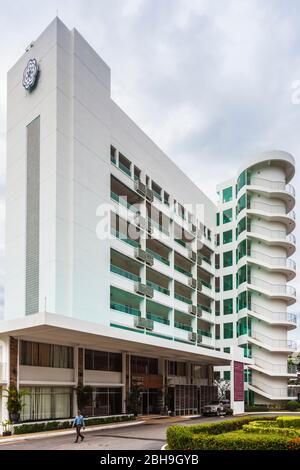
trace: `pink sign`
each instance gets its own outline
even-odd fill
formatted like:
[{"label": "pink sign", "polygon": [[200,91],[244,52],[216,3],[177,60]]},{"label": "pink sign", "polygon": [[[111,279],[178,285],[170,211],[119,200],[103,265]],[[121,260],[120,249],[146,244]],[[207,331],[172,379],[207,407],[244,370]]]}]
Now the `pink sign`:
[{"label": "pink sign", "polygon": [[244,401],[244,363],[234,362],[234,401]]}]

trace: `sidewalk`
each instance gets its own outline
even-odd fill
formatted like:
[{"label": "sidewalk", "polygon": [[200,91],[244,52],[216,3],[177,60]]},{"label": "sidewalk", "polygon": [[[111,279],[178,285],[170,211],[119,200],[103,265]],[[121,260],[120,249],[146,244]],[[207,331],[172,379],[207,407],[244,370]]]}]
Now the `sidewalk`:
[{"label": "sidewalk", "polygon": [[[17,441],[41,439],[75,434],[74,428],[70,428],[72,429],[59,430],[34,433],[18,435],[14,435],[7,437],[0,437],[0,447],[1,449],[1,444],[14,443]],[[121,423],[107,424],[94,426],[90,426],[86,427],[84,433],[88,433],[94,431],[100,431],[106,429],[111,429],[122,428],[132,426],[136,426],[144,423],[144,421],[138,419],[134,422],[130,421]]]}]

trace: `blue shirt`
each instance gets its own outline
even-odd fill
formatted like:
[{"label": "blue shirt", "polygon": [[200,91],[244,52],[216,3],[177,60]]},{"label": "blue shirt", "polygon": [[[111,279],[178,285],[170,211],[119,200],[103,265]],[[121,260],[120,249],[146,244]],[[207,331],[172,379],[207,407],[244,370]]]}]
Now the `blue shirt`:
[{"label": "blue shirt", "polygon": [[83,427],[85,426],[84,419],[82,415],[78,416],[76,416],[73,423],[75,426],[79,426]]}]

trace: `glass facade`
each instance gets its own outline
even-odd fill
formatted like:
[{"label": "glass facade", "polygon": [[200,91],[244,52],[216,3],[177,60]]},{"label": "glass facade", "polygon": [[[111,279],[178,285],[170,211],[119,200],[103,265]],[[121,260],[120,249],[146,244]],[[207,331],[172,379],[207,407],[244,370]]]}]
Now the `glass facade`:
[{"label": "glass facade", "polygon": [[232,201],[233,194],[233,190],[232,187],[228,187],[223,190],[223,203],[229,202]]},{"label": "glass facade", "polygon": [[85,369],[88,370],[106,371],[115,372],[122,372],[122,354],[118,353],[104,352],[93,350],[85,350]]},{"label": "glass facade", "polygon": [[232,230],[228,230],[230,231],[223,232],[223,244],[227,244],[232,242],[233,240],[233,232]]},{"label": "glass facade", "polygon": [[233,289],[233,275],[231,274],[223,277],[223,289],[224,291],[228,291]]},{"label": "glass facade", "polygon": [[39,421],[43,420],[66,419],[72,416],[73,389],[68,387],[22,387],[19,389],[27,392],[24,398],[24,406],[21,412],[21,421]]},{"label": "glass facade", "polygon": [[237,206],[237,215],[244,209],[247,207],[247,197],[245,193],[238,201]]},{"label": "glass facade", "polygon": [[225,299],[223,302],[223,311],[224,315],[232,314],[233,312],[233,300],[232,298],[230,299]]},{"label": "glass facade", "polygon": [[232,209],[228,209],[224,211],[223,212],[223,224],[226,224],[231,222],[233,218],[233,213]]},{"label": "glass facade", "polygon": [[72,347],[26,341],[20,341],[20,365],[27,366],[43,367],[60,368],[73,368],[73,349]]},{"label": "glass facade", "polygon": [[228,252],[223,253],[223,267],[231,267],[233,264],[233,253],[232,251],[228,251]]},{"label": "glass facade", "polygon": [[120,387],[113,388],[99,387],[93,387],[90,391],[88,404],[85,407],[84,412],[85,416],[99,416],[114,415],[118,415],[122,413],[122,388]]},{"label": "glass facade", "polygon": [[233,323],[224,323],[224,339],[232,339],[233,337]]}]

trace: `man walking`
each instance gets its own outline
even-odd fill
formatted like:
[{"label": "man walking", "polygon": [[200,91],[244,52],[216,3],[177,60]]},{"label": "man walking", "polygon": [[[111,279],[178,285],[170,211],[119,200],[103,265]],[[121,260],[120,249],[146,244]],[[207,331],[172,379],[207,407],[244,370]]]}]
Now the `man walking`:
[{"label": "man walking", "polygon": [[72,427],[75,427],[76,429],[76,438],[75,443],[78,443],[79,436],[81,438],[81,442],[83,441],[85,436],[81,433],[81,428],[85,429],[85,425],[83,416],[81,414],[80,410],[78,410],[77,415],[74,419]]}]

